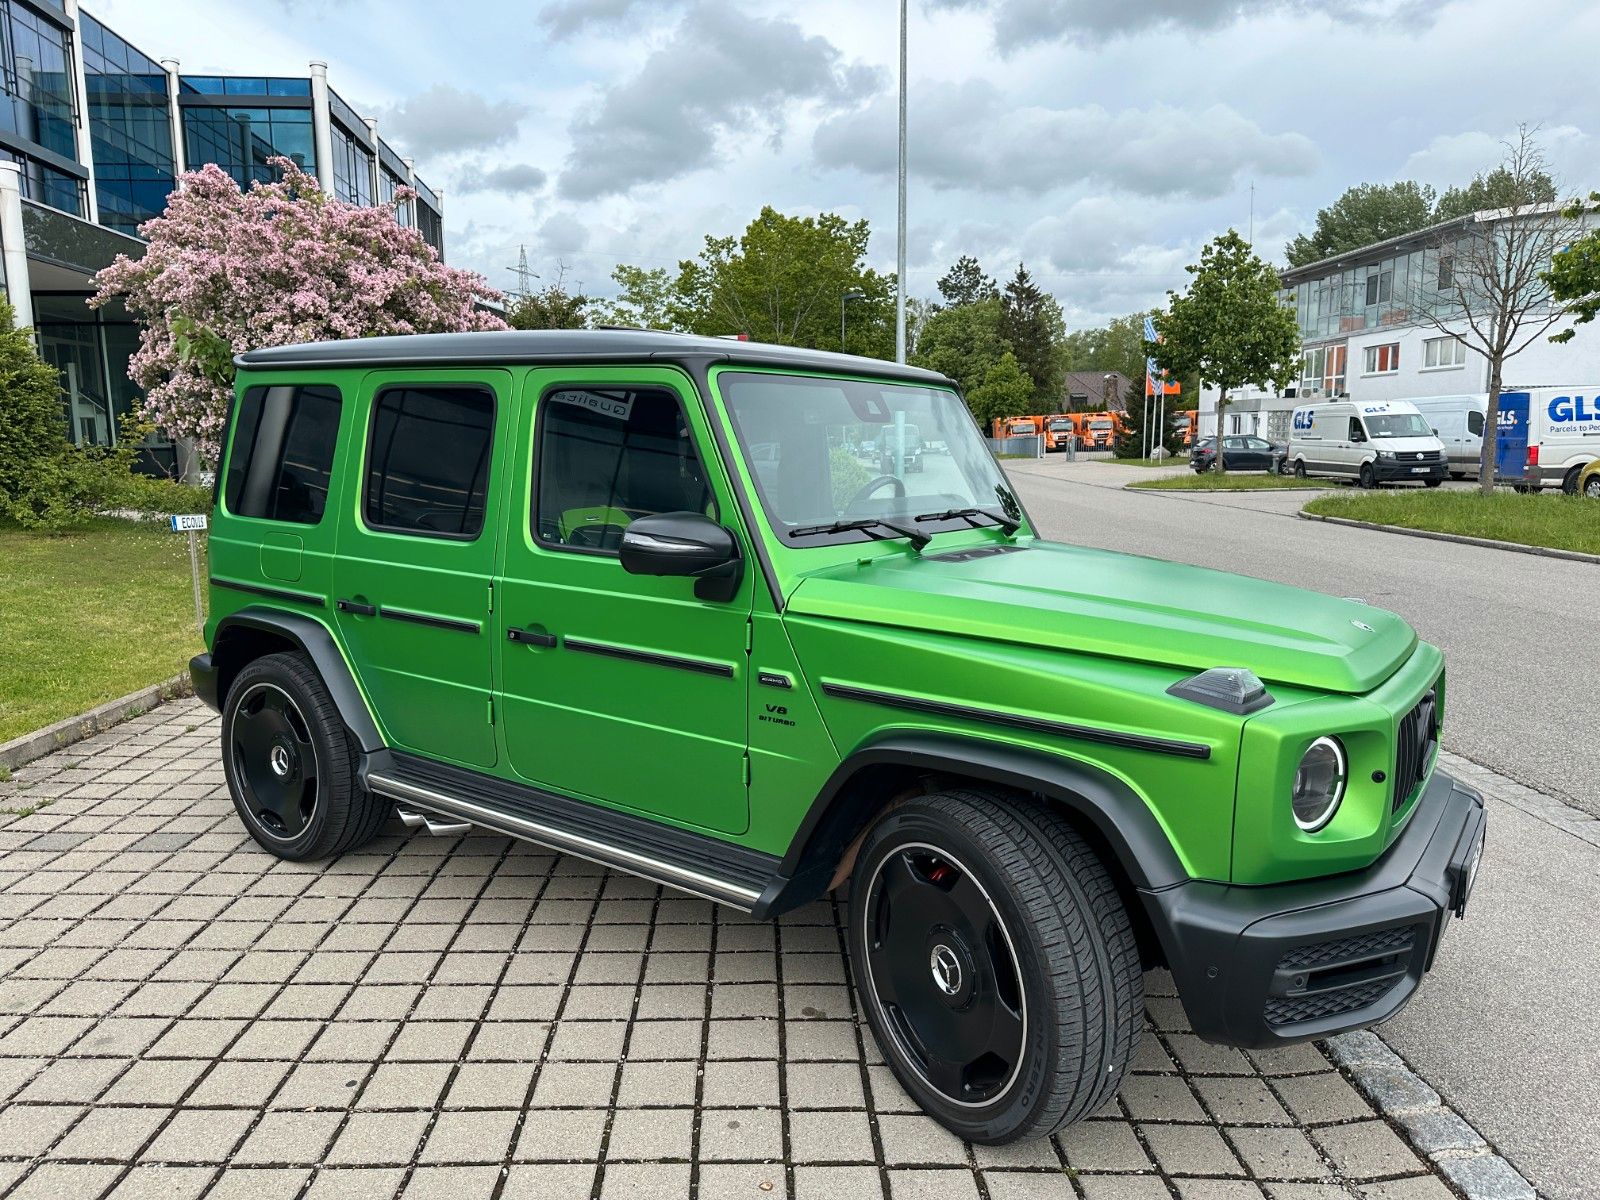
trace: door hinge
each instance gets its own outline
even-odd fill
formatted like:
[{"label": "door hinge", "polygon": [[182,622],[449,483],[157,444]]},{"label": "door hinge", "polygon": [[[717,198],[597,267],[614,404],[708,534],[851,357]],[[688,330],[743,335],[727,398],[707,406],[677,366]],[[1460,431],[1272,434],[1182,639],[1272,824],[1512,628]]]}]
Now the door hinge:
[{"label": "door hinge", "polygon": [[487,585],[488,595],[488,613],[493,615],[494,609],[494,586],[492,582]]},{"label": "door hinge", "polygon": [[747,749],[743,756],[743,784],[748,787],[751,783],[752,776],[750,755]]},{"label": "door hinge", "polygon": [[753,619],[747,619],[746,628],[746,635],[745,650],[747,654],[753,653]]},{"label": "door hinge", "polygon": [[491,727],[495,725],[495,713],[494,700],[491,698],[486,701],[487,707],[488,723]]}]

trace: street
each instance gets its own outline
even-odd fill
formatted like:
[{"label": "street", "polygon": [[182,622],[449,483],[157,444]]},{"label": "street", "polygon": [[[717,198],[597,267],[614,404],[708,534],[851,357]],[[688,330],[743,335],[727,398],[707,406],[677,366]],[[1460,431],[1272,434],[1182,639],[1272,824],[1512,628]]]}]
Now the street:
[{"label": "street", "polygon": [[[1600,1175],[1600,1036],[1592,1017],[1600,1010],[1600,971],[1591,930],[1600,899],[1600,779],[1600,744],[1575,735],[1600,675],[1600,642],[1573,632],[1576,615],[1591,610],[1600,572],[1594,565],[1331,525],[1295,517],[1308,492],[1148,493],[1123,490],[1124,483],[1153,474],[1148,469],[1049,460],[1005,464],[1034,520],[1053,538],[1214,567],[1366,600],[1398,612],[1445,651],[1449,680],[1444,748],[1567,803],[1524,794],[1517,805],[1491,802],[1489,849],[1472,909],[1445,940],[1433,973],[1413,1004],[1380,1032],[1384,1038],[1548,1195],[1566,1200],[1591,1199]],[[1461,777],[1478,787],[1467,763]]]}]

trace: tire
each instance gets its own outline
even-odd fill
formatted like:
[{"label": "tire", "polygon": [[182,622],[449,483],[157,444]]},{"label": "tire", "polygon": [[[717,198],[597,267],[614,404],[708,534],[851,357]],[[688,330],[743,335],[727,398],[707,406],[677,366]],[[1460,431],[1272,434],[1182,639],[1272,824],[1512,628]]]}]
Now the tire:
[{"label": "tire", "polygon": [[1582,466],[1575,466],[1568,471],[1563,480],[1561,489],[1564,494],[1575,496],[1578,492],[1578,480],[1583,468]]},{"label": "tire", "polygon": [[1435,489],[1441,486],[1443,482],[1442,480],[1434,479],[1429,479],[1424,481],[1425,487],[1429,489]]},{"label": "tire", "polygon": [[1303,459],[1297,459],[1294,464],[1293,473],[1295,478],[1301,480],[1306,480],[1308,475],[1305,463]]},{"label": "tire", "polygon": [[1589,478],[1585,483],[1582,493],[1583,497],[1600,500],[1600,473],[1596,473]]},{"label": "tire", "polygon": [[[1142,966],[1130,920],[1106,867],[1070,825],[1034,802],[1011,802],[984,792],[961,790],[918,797],[891,810],[867,833],[852,874],[848,939],[852,974],[869,1025],[896,1079],[929,1115],[963,1139],[990,1145],[1043,1136],[1096,1112],[1115,1095],[1137,1050],[1143,1019]],[[940,1038],[966,1061],[938,1054]]]},{"label": "tire", "polygon": [[256,842],[280,858],[300,862],[337,855],[362,844],[377,834],[392,807],[361,789],[357,777],[357,756],[337,708],[310,659],[300,653],[279,653],[258,658],[241,670],[229,689],[222,713],[222,759],[228,787],[241,821]]},{"label": "tire", "polygon": [[1370,490],[1378,487],[1378,482],[1375,470],[1371,462],[1365,462],[1360,465],[1358,481],[1361,488]]}]

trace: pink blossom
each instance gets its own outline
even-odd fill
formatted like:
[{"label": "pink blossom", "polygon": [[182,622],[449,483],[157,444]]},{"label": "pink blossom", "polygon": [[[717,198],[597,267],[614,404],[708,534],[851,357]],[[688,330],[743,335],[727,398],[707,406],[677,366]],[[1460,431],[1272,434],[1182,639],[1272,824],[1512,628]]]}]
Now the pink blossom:
[{"label": "pink blossom", "polygon": [[141,328],[140,347],[130,360],[129,376],[147,391],[144,414],[170,435],[194,437],[207,457],[215,458],[232,391],[232,366],[220,372],[201,357],[181,357],[174,325],[191,322],[224,341],[234,355],[262,347],[312,341],[385,335],[507,328],[502,320],[474,302],[504,298],[480,275],[446,266],[417,230],[397,223],[394,208],[412,192],[402,188],[394,203],[368,207],[345,203],[323,194],[316,180],[285,158],[271,160],[284,174],[279,183],[253,183],[247,192],[214,163],[183,176],[164,213],[139,228],[150,245],[138,260],[123,255],[97,275],[96,307],[120,296]]}]

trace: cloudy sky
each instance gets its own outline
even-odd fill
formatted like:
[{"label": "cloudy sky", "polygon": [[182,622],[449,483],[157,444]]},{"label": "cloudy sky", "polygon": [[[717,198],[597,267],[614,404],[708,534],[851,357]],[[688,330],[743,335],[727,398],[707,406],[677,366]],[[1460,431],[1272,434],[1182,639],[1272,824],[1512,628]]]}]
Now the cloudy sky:
[{"label": "cloudy sky", "polygon": [[[1023,258],[1079,328],[1160,300],[1211,235],[1249,224],[1253,183],[1257,246],[1272,256],[1350,183],[1412,177],[1444,188],[1493,163],[1519,121],[1540,125],[1556,173],[1573,186],[1600,187],[1600,100],[1591,55],[1600,38],[1600,6],[1589,0],[911,0],[909,294],[930,295],[947,264],[968,252],[1002,275]],[[568,280],[604,296],[617,262],[669,267],[697,250],[704,235],[739,231],[766,202],[795,215],[827,210],[871,220],[875,266],[894,269],[896,5],[893,0],[548,0],[542,2],[410,0],[85,0],[85,7],[155,57],[179,57],[185,71],[303,75],[309,59],[328,60],[332,85],[445,192],[447,258],[507,287],[520,244],[545,280],[565,264]]]}]

